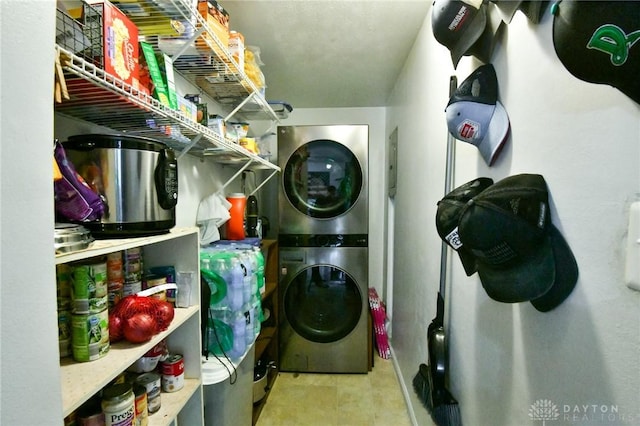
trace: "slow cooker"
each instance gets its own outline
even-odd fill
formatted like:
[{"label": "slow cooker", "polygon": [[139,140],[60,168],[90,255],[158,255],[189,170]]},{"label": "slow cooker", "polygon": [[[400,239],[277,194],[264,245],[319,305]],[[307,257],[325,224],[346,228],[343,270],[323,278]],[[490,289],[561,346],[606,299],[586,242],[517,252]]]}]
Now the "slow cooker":
[{"label": "slow cooker", "polygon": [[115,134],[84,134],[69,137],[63,144],[67,156],[83,179],[101,196],[105,204],[105,212],[101,220],[81,223],[96,237],[113,238],[153,235],[168,232],[175,224],[175,208],[178,197],[178,173],[177,162],[174,152],[165,143],[144,137]]}]

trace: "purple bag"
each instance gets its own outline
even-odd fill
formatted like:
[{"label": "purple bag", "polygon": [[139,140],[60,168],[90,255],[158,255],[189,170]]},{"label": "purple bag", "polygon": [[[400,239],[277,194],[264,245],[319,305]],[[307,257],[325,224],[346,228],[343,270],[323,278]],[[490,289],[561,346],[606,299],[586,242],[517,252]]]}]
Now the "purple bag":
[{"label": "purple bag", "polygon": [[55,147],[54,156],[62,174],[62,178],[54,181],[54,189],[55,209],[57,213],[72,221],[92,221],[99,220],[102,216],[104,212],[104,204],[100,196],[90,188],[84,180],[76,171],[72,163],[68,160],[62,144],[56,140]]}]

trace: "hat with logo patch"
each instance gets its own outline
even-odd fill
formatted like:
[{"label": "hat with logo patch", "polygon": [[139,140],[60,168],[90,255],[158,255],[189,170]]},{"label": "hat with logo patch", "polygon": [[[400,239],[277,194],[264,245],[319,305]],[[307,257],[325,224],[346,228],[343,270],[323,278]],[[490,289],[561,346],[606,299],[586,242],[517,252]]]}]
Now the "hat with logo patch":
[{"label": "hat with logo patch", "polygon": [[487,20],[485,6],[482,0],[434,0],[432,7],[432,29],[434,36],[438,42],[446,47],[450,50],[454,68],[456,68],[462,56],[464,56],[484,32]]},{"label": "hat with logo patch", "polygon": [[550,219],[547,186],[543,176],[534,174],[521,174],[506,178],[494,184],[469,201],[462,212],[458,226],[459,237],[462,244],[476,259],[479,277],[486,292],[492,299],[506,303],[530,301],[537,310],[546,312],[560,305],[571,293],[577,281],[578,269],[574,256],[565,240]]},{"label": "hat with logo patch", "polygon": [[552,6],[553,22],[553,43],[557,56],[568,71],[576,77],[587,82],[610,85],[618,89],[637,103],[640,103],[640,29],[640,1],[581,1],[563,0]]},{"label": "hat with logo patch", "polygon": [[473,275],[477,270],[475,257],[460,241],[458,234],[458,223],[462,212],[467,202],[479,194],[493,184],[493,180],[485,177],[480,177],[464,184],[456,188],[447,194],[443,199],[438,202],[436,217],[436,228],[441,239],[454,249],[458,254],[467,276]]},{"label": "hat with logo patch", "polygon": [[445,111],[449,132],[457,139],[472,144],[477,147],[487,165],[491,166],[494,162],[508,137],[510,126],[508,115],[502,104],[498,100],[498,86],[496,73],[492,64],[487,64],[479,67],[468,76],[456,90],[450,99]]}]

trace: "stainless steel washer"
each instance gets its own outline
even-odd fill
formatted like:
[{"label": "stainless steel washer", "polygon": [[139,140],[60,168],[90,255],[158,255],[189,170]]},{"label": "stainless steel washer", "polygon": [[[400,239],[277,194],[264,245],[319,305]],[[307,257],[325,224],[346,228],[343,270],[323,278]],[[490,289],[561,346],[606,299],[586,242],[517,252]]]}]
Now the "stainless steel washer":
[{"label": "stainless steel washer", "polygon": [[328,126],[278,126],[278,164],[282,169],[278,200],[279,220],[278,234],[368,234],[368,125],[330,125]]},{"label": "stainless steel washer", "polygon": [[280,367],[281,371],[336,373],[366,373],[368,369],[368,323],[367,319],[368,305],[368,251],[366,235],[281,235],[279,240],[280,250],[280,319]]}]

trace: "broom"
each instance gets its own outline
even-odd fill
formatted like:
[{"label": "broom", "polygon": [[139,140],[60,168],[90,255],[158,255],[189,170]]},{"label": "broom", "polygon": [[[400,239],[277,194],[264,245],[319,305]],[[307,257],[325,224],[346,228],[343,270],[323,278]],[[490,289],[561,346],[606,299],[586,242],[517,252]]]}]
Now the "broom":
[{"label": "broom", "polygon": [[[447,259],[448,250],[446,243],[442,242],[441,253],[439,290],[437,297],[437,309],[436,316],[429,325],[427,338],[428,350],[428,365],[420,364],[418,372],[413,380],[413,387],[421,401],[430,414],[434,422],[439,426],[458,426],[462,424],[458,403],[446,387],[446,372],[447,349],[445,340],[444,319]],[[451,191],[454,160],[454,138],[448,131],[447,146],[447,156],[445,176],[445,195]],[[452,96],[457,87],[457,80],[455,76],[450,77],[449,96]]]}]

